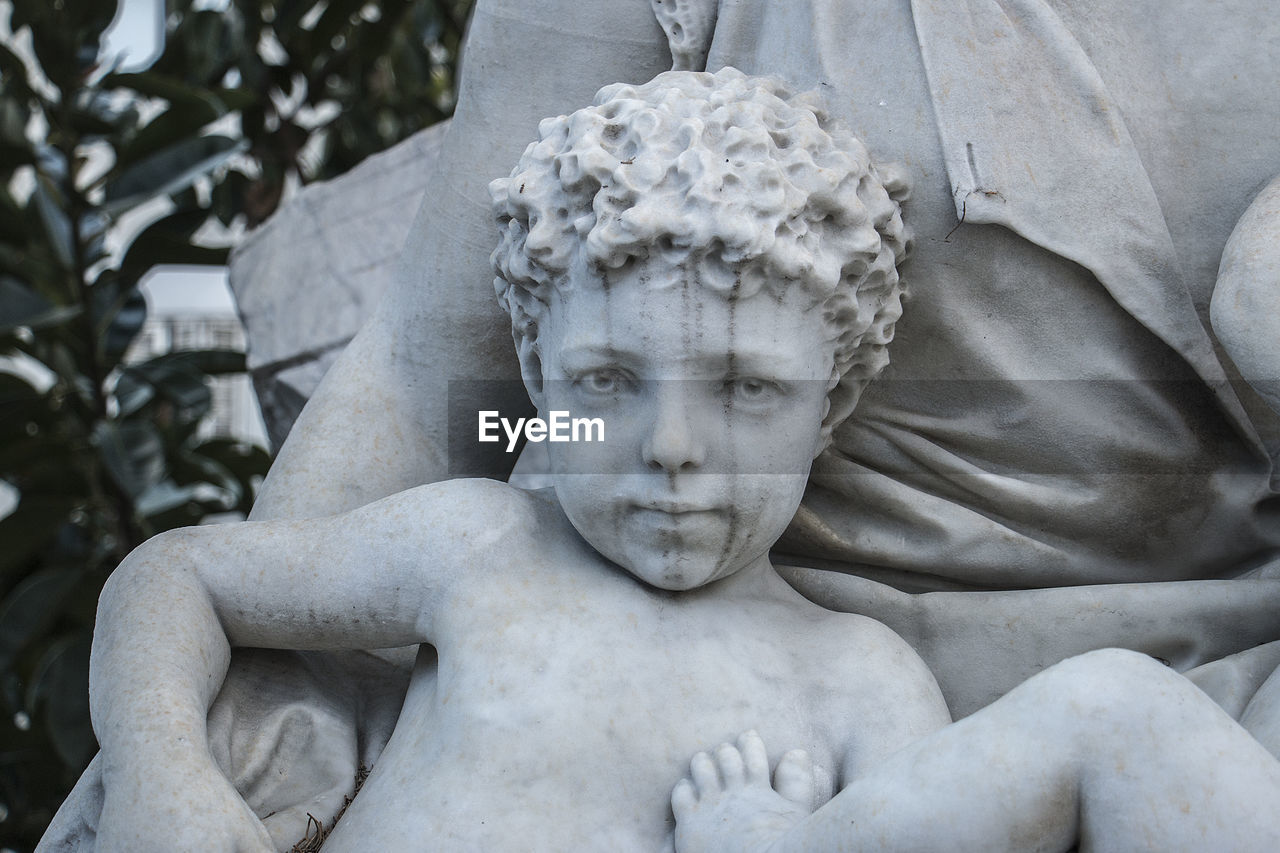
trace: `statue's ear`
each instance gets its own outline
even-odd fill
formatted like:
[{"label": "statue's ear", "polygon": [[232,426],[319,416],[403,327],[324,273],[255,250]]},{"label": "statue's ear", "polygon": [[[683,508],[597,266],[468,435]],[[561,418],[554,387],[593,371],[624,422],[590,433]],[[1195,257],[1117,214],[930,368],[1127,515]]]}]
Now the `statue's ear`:
[{"label": "statue's ear", "polygon": [[542,361],[538,344],[538,325],[532,318],[527,318],[522,322],[513,327],[513,334],[523,382],[532,402],[539,411],[544,410],[544,382]]}]

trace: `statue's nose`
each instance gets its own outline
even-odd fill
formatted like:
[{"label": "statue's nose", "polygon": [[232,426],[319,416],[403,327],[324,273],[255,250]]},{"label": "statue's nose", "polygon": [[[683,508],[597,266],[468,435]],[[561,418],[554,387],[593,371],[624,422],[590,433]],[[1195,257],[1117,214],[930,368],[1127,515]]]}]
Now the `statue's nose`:
[{"label": "statue's nose", "polygon": [[675,387],[660,389],[654,404],[655,410],[654,420],[642,450],[646,465],[652,469],[672,473],[696,469],[704,463],[706,454],[704,442],[700,439],[695,428],[694,418],[683,390]]}]

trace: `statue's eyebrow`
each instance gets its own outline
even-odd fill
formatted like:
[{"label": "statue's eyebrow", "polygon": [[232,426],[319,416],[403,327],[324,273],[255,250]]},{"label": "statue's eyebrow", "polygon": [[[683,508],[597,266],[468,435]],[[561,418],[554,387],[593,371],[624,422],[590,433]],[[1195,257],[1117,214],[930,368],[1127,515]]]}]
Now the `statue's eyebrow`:
[{"label": "statue's eyebrow", "polygon": [[[688,353],[680,360],[686,365],[708,370],[718,370],[733,366],[735,374],[782,378],[795,378],[806,374],[806,361],[771,347],[758,347],[749,342],[739,342],[731,352],[715,353]],[[558,353],[563,361],[587,360],[594,362],[611,362],[635,368],[645,365],[652,366],[652,352],[640,352],[621,348],[605,342],[595,343],[583,341],[564,345]]]},{"label": "statue's eyebrow", "polygon": [[603,343],[598,344],[586,342],[570,343],[561,347],[559,353],[561,358],[585,357],[606,360],[616,360],[629,361],[641,359],[640,354],[629,350],[621,349],[611,344]]},{"label": "statue's eyebrow", "polygon": [[742,375],[756,375],[768,377],[793,378],[805,375],[808,364],[807,360],[798,355],[766,347],[757,347],[748,342],[742,342],[735,345],[731,353],[727,354],[727,360],[731,362],[735,373]]}]

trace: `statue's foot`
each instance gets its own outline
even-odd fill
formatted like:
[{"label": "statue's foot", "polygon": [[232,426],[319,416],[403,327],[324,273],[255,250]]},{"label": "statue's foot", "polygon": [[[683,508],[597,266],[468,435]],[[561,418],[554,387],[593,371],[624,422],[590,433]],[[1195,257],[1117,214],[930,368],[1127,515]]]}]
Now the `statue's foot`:
[{"label": "statue's foot", "polygon": [[760,736],[753,731],[739,737],[737,746],[722,744],[710,754],[699,753],[691,760],[690,777],[677,783],[672,794],[672,807],[676,819],[675,846],[682,853],[751,853],[767,851],[793,826],[812,812],[815,792],[815,770],[807,753],[798,750],[787,753],[779,762],[771,784],[767,754]]}]

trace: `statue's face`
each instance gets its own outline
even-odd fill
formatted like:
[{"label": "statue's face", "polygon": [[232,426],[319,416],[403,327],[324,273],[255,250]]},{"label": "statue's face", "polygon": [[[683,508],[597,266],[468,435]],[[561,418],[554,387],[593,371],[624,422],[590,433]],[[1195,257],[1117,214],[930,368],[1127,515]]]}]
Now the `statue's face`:
[{"label": "statue's face", "polygon": [[766,554],[794,516],[804,490],[812,461],[821,447],[820,428],[833,366],[833,354],[820,313],[797,287],[780,300],[767,292],[736,300],[697,285],[706,269],[695,265],[688,269],[655,260],[634,262],[609,275],[607,288],[599,281],[576,284],[565,297],[557,293],[538,335],[545,384],[537,399],[544,419],[557,410],[576,418],[601,418],[605,441],[548,443],[558,499],[577,530],[596,550],[650,585],[669,590],[689,590],[736,572]]}]

